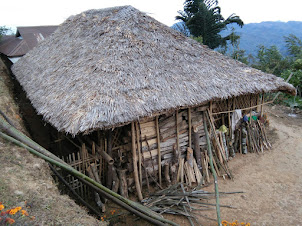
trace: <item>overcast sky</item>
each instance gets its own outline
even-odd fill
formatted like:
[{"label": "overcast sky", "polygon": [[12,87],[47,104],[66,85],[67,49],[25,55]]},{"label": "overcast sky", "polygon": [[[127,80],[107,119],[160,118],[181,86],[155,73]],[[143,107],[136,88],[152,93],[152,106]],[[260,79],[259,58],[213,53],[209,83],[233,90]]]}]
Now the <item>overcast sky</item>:
[{"label": "overcast sky", "polygon": [[[9,27],[22,26],[56,25],[61,23],[70,16],[81,12],[90,9],[104,8],[113,6],[124,5],[131,5],[140,10],[147,13],[161,22],[169,26],[177,21],[174,20],[178,10],[183,10],[183,4],[185,0],[99,0],[75,0],[71,1],[63,0],[13,0],[9,1],[2,1],[0,11],[0,26],[5,25]],[[219,4],[222,14],[226,18],[233,13],[238,14],[245,23],[251,23],[265,21],[302,21],[302,14],[301,12],[302,0],[289,0],[285,1],[275,0],[219,0]]]}]

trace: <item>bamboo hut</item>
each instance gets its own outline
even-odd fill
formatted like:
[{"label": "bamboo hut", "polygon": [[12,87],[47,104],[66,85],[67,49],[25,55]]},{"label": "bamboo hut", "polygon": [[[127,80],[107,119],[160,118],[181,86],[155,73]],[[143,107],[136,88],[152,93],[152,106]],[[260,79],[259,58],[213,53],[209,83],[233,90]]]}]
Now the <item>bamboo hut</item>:
[{"label": "bamboo hut", "polygon": [[[83,171],[88,170],[92,162],[96,167],[95,172],[101,182],[127,196],[128,190],[135,189],[140,199],[142,186],[154,183],[161,188],[163,183],[171,184],[178,180],[193,183],[208,176],[205,132],[203,128],[204,112],[210,113],[210,120],[217,130],[222,124],[231,129],[231,117],[236,109],[244,110],[248,113],[262,111],[264,93],[279,91],[295,94],[294,87],[275,75],[267,74],[220,54],[172,29],[130,6],[125,6],[96,10],[90,10],[69,18],[49,37],[44,40],[15,64],[12,70],[38,114],[42,115],[44,120],[61,132],[59,142],[73,143],[72,153],[64,158],[73,166]],[[227,158],[226,153],[217,155],[217,161]],[[222,137],[217,136],[221,143],[214,145],[223,148]],[[200,169],[200,178],[196,168]],[[184,171],[179,171],[181,165]]]}]

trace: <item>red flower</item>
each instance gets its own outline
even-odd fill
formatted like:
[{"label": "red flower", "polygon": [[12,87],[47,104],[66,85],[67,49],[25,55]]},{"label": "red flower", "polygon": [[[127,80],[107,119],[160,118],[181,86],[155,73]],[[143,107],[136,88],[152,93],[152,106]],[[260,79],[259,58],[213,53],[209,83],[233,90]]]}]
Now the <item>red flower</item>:
[{"label": "red flower", "polygon": [[15,220],[11,218],[6,218],[6,221],[4,222],[11,224],[15,223]]}]

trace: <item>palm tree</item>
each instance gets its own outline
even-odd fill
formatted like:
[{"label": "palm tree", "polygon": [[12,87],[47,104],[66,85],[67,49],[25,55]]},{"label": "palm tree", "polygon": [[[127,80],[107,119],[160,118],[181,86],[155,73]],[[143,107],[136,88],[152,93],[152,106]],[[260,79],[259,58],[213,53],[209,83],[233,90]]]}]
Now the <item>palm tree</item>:
[{"label": "palm tree", "polygon": [[181,14],[175,18],[181,20],[185,23],[193,37],[203,37],[203,43],[207,45],[212,49],[216,48],[221,45],[225,44],[227,40],[230,40],[230,35],[225,37],[221,37],[220,32],[225,29],[228,24],[237,23],[241,28],[244,24],[240,17],[233,14],[231,15],[225,20],[221,14],[221,10],[218,4],[218,0],[186,0],[184,4],[184,11],[180,11],[177,13]]}]

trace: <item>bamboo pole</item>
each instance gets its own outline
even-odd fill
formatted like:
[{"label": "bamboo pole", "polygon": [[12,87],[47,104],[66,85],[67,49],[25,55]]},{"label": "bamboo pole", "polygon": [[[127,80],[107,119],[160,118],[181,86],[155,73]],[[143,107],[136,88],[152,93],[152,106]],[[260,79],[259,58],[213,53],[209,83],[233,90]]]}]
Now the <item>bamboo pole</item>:
[{"label": "bamboo pole", "polygon": [[8,123],[9,124],[16,129],[16,127],[12,121],[4,114],[5,113],[0,110],[0,114]]},{"label": "bamboo pole", "polygon": [[143,200],[142,192],[141,191],[141,187],[139,183],[138,171],[137,166],[137,160],[136,147],[136,143],[135,126],[133,121],[131,124],[131,129],[132,147],[132,152],[133,170],[134,170],[133,174],[135,182],[135,186],[137,191],[138,198],[140,201]]},{"label": "bamboo pole", "polygon": [[[262,118],[263,116],[263,110],[264,98],[264,94],[263,92],[261,97],[261,101],[260,114]],[[272,102],[273,102],[273,101],[272,100]]]},{"label": "bamboo pole", "polygon": [[140,139],[140,133],[138,123],[139,122],[135,122],[136,131],[137,143],[138,158],[139,170],[139,178],[141,189],[142,191],[142,156],[141,152]]},{"label": "bamboo pole", "polygon": [[[207,128],[206,116],[204,114],[204,127],[207,143],[208,150],[209,156],[209,161],[212,174],[213,174],[214,180],[215,189],[216,205],[217,218],[218,224],[219,226],[222,225],[221,222],[220,211],[219,196],[218,185],[217,176],[214,168],[213,161],[213,157],[212,152],[211,145]],[[207,114],[207,113],[208,112],[204,113]]]},{"label": "bamboo pole", "polygon": [[57,161],[63,164],[68,165],[68,164],[59,158],[55,155],[49,152],[44,148],[25,135],[9,124],[0,118],[0,129],[7,134],[12,137],[18,140],[19,140],[23,143],[32,148],[35,148],[38,152],[56,160]]},{"label": "bamboo pole", "polygon": [[158,148],[157,147],[158,153],[158,166],[159,182],[160,186],[162,186],[162,178],[161,167],[162,169],[161,164],[161,156],[160,141],[160,133],[159,129],[158,116],[155,117],[156,125],[157,140],[157,144]]},{"label": "bamboo pole", "polygon": [[79,178],[83,183],[87,184],[96,190],[109,199],[131,212],[144,219],[154,224],[163,225],[166,223],[177,226],[177,224],[173,222],[163,218],[148,208],[138,203],[125,198],[121,196],[109,189],[93,180],[89,177],[82,173],[76,170],[67,164],[66,163],[62,163],[52,158],[47,156],[19,141],[1,132],[0,131],[0,136],[5,139],[17,145],[26,149],[31,153],[43,159],[48,162],[61,168],[65,170]]},{"label": "bamboo pole", "polygon": [[[269,104],[274,102],[270,101],[266,102],[264,102],[264,100],[261,101],[264,103],[250,107],[239,109],[243,111],[244,110],[248,110],[252,108],[253,110],[253,108],[257,108],[258,106],[263,107],[263,105]],[[226,111],[222,112],[212,113],[212,115],[223,114],[231,112],[233,112],[236,110],[234,109],[235,110]]]},{"label": "bamboo pole", "polygon": [[178,153],[180,153],[179,138],[179,133],[178,118],[178,110],[176,110],[176,131],[177,145],[177,149]]},{"label": "bamboo pole", "polygon": [[189,106],[188,111],[188,120],[189,132],[188,130],[189,134],[189,146],[191,149],[192,143],[192,127],[191,123],[192,125],[191,113],[191,109]]},{"label": "bamboo pole", "polygon": [[[216,143],[218,146],[217,146],[219,149],[220,153],[222,153],[222,148],[218,139],[214,123],[214,121],[210,112],[208,111],[207,110],[206,118],[208,119],[210,126],[211,130],[213,133],[214,138]],[[225,158],[223,158],[223,161],[226,169],[224,169],[227,174],[229,177],[229,178],[233,179],[233,177],[230,171],[229,170],[227,162]],[[223,166],[222,163],[221,166]]]}]

